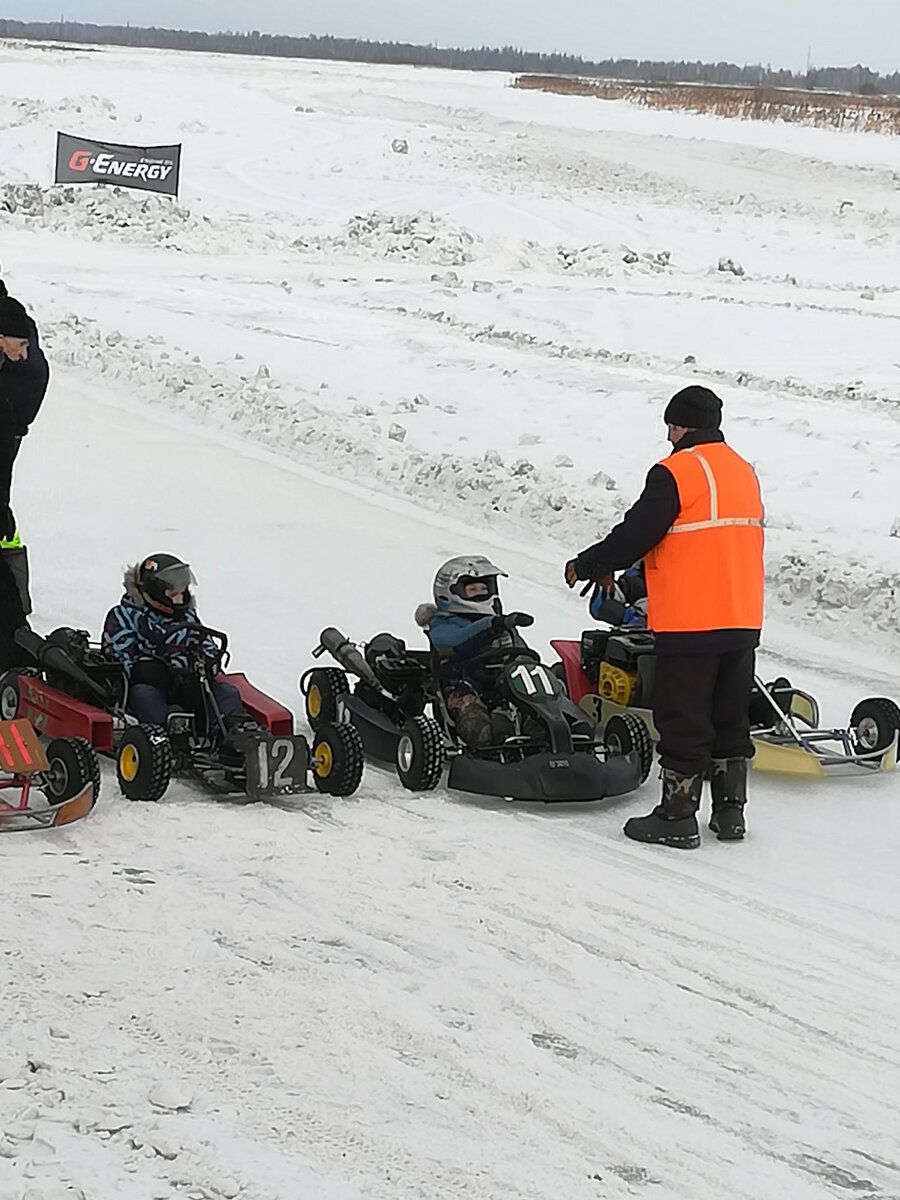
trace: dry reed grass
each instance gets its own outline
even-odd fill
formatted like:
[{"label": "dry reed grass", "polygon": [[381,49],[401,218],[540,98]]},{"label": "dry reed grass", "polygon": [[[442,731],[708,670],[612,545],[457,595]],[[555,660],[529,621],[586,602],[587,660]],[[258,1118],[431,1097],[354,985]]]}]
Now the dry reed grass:
[{"label": "dry reed grass", "polygon": [[707,84],[645,83],[564,76],[522,75],[514,78],[513,87],[572,95],[587,95],[610,100],[624,99],[649,108],[688,111],[742,119],[777,121],[858,131],[900,134],[900,96],[865,96],[848,93],[821,92],[769,87],[750,87]]}]

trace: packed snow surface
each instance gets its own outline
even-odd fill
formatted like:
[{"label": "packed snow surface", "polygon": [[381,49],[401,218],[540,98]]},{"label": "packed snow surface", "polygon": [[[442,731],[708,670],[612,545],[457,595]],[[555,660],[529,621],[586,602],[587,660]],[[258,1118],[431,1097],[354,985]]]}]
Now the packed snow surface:
[{"label": "packed snow surface", "polygon": [[[363,640],[386,628],[420,645],[412,615],[442,559],[471,548],[504,566],[506,607],[534,612],[533,645],[580,634],[585,613],[561,580],[563,562],[612,524],[666,448],[660,412],[673,390],[699,381],[724,396],[726,437],[758,467],[766,498],[769,590],[762,673],[785,673],[819,697],[827,723],[842,724],[863,695],[900,696],[896,637],[900,575],[900,351],[900,151],[894,139],[643,111],[618,103],[517,92],[504,76],[0,42],[0,260],[4,280],[37,316],[54,372],[51,393],[16,466],[15,508],[31,550],[36,629],[67,623],[97,630],[127,561],[167,548],[195,565],[202,618],[230,632],[236,668],[301,713],[296,683],[325,624]],[[654,804],[657,782],[611,804],[547,810],[402,790],[389,772],[369,768],[357,797],[335,802],[313,796],[296,812],[218,804],[177,784],[158,806],[125,803],[107,766],[96,813],[71,829],[4,838],[3,1037],[0,1043],[0,1200],[215,1200],[480,1200],[898,1199],[900,829],[896,776],[803,783],[754,776],[747,842],[680,855],[624,842],[622,819]],[[185,145],[181,197],[51,185],[56,130],[113,142]]]}]

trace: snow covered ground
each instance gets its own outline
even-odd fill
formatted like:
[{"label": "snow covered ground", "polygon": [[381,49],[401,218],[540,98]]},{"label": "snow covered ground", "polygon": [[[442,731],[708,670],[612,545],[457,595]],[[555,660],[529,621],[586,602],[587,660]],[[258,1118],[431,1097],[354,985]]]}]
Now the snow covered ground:
[{"label": "snow covered ground", "polygon": [[[32,551],[37,629],[65,622],[96,628],[117,593],[122,564],[169,547],[195,564],[203,618],[230,631],[236,666],[290,704],[320,627],[333,622],[360,640],[386,628],[416,641],[412,615],[439,561],[462,549],[486,550],[509,571],[507,604],[536,613],[533,644],[580,632],[584,610],[560,582],[562,564],[630,503],[649,464],[665,450],[660,409],[673,390],[694,379],[722,391],[729,439],[758,464],[767,495],[770,588],[764,672],[786,671],[821,697],[825,718],[839,724],[863,694],[899,695],[897,494],[900,151],[888,137],[749,125],[510,90],[502,76],[0,43],[0,260],[3,277],[37,314],[55,367],[53,390],[17,465],[16,509]],[[4,839],[3,1039],[0,1043],[0,1200],[196,1198],[566,1200],[900,1197],[897,1031],[900,824],[894,777],[803,786],[755,777],[749,840],[681,856],[624,843],[621,820],[653,803],[655,784],[610,806],[536,811],[401,790],[387,773],[369,769],[357,797],[293,812],[219,806],[177,787],[160,806],[126,805],[109,777],[95,815],[70,830]],[[121,142],[185,142],[182,200],[49,187],[55,129]]]}]

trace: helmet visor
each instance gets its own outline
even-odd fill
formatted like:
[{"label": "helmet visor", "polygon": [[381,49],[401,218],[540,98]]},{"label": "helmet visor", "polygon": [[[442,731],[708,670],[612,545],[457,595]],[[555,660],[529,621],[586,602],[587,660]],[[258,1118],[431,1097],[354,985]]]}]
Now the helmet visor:
[{"label": "helmet visor", "polygon": [[184,592],[192,585],[196,585],[196,579],[189,565],[183,563],[179,563],[159,569],[155,574],[155,576],[163,590],[175,592]]},{"label": "helmet visor", "polygon": [[463,576],[451,586],[450,591],[455,595],[465,600],[486,600],[498,595],[497,576]]}]

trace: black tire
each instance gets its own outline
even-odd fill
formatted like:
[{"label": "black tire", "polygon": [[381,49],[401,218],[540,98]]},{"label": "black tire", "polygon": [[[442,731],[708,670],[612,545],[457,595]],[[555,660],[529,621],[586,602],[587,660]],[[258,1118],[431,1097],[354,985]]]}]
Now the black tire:
[{"label": "black tire", "polygon": [[79,795],[88,783],[93,785],[94,803],[99,798],[100,784],[100,768],[97,756],[88,742],[81,738],[58,738],[50,741],[46,751],[49,768],[43,775],[44,783],[43,789],[50,805],[57,806]]},{"label": "black tire", "polygon": [[562,660],[552,663],[549,669],[559,682],[561,686],[564,695],[569,696],[566,668]]},{"label": "black tire", "polygon": [[346,672],[337,668],[320,668],[311,671],[305,678],[305,701],[306,717],[311,729],[315,731],[325,724],[338,724],[338,705],[341,697],[348,694],[350,690]]},{"label": "black tire", "polygon": [[158,801],[168,788],[173,768],[173,759],[171,745],[165,730],[157,726],[147,725],[137,725],[128,729],[116,752],[116,764],[119,787],[127,799],[135,801]]},{"label": "black tire", "polygon": [[311,749],[313,782],[318,791],[325,794],[344,797],[353,794],[360,785],[364,767],[364,753],[361,735],[354,725],[320,723],[315,731]]},{"label": "black tire", "polygon": [[0,678],[0,720],[15,720],[18,716],[21,698],[21,691],[18,671],[12,670],[4,673]]},{"label": "black tire", "polygon": [[625,755],[634,750],[638,753],[641,771],[641,784],[649,777],[653,762],[653,745],[648,728],[640,718],[630,713],[612,715],[607,722],[604,731],[604,746],[610,755]]},{"label": "black tire", "polygon": [[858,753],[874,753],[886,751],[893,744],[900,727],[900,707],[891,699],[880,697],[866,698],[856,705],[851,715],[849,728]]},{"label": "black tire", "polygon": [[440,725],[431,717],[423,715],[409,719],[403,726],[397,749],[396,763],[398,776],[404,787],[412,791],[429,791],[434,789],[440,781],[444,763],[444,740]]}]

